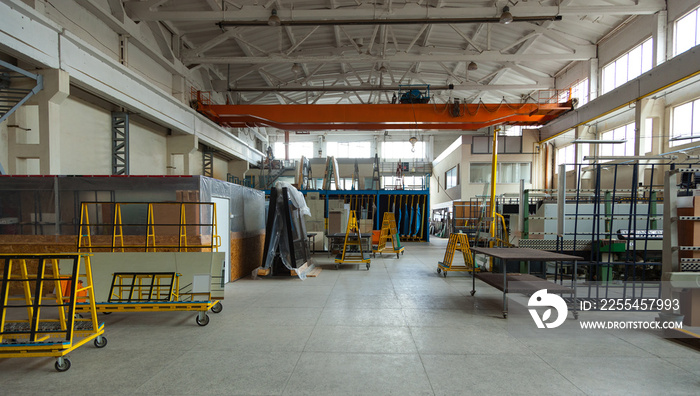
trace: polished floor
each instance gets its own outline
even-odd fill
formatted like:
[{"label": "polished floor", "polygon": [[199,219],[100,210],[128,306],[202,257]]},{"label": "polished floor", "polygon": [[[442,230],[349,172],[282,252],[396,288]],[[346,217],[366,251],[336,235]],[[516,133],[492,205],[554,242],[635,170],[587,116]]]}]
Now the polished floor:
[{"label": "polished floor", "polygon": [[[660,336],[657,332],[640,330],[581,331],[571,319],[558,332],[536,329],[534,323],[513,317],[504,320],[501,313],[502,293],[478,281],[476,296],[470,296],[472,281],[468,275],[450,273],[446,279],[436,274],[436,262],[443,257],[445,241],[437,239],[430,243],[409,243],[401,259],[389,254],[372,260],[371,270],[346,265],[336,271],[324,253],[315,256],[324,269],[318,277],[303,281],[292,278],[243,279],[227,285],[223,313],[211,314],[209,326],[197,326],[193,313],[185,312],[99,315],[106,325],[107,346],[100,350],[89,344],[70,353],[73,368],[63,373],[55,372],[53,358],[0,359],[0,395],[390,395],[459,395],[482,394],[586,395],[700,394],[700,352]],[[601,314],[584,312],[581,319]]]}]

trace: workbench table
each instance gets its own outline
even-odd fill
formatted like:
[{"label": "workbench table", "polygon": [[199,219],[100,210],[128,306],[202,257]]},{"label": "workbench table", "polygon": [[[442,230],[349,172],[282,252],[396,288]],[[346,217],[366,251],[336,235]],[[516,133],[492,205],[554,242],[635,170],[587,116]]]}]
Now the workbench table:
[{"label": "workbench table", "polygon": [[[475,279],[479,279],[503,292],[503,317],[507,318],[508,310],[506,294],[512,292],[527,294],[531,294],[541,289],[545,289],[553,293],[569,293],[573,295],[573,310],[574,318],[579,317],[576,308],[576,281],[577,261],[584,259],[581,257],[528,248],[497,248],[471,247],[473,254],[480,254],[504,260],[523,261],[528,263],[528,273],[530,261],[573,261],[572,288],[566,287],[529,274],[507,273],[507,265],[504,261],[502,274],[481,272],[476,273],[476,265],[472,268],[473,288],[471,295],[475,295]],[[508,287],[509,282],[517,282],[515,287]]]}]

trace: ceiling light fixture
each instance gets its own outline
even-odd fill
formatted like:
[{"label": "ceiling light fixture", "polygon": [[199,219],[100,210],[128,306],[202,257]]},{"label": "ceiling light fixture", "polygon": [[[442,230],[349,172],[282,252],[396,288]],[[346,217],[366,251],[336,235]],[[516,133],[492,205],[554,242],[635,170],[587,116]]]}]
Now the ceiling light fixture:
[{"label": "ceiling light fixture", "polygon": [[475,62],[471,61],[468,65],[467,70],[472,71],[476,70],[478,69],[478,65]]},{"label": "ceiling light fixture", "polygon": [[673,137],[668,140],[670,141],[679,141],[683,140],[700,139],[700,135],[678,135],[680,136]]},{"label": "ceiling light fixture", "polygon": [[277,14],[277,10],[272,8],[271,15],[267,21],[267,25],[278,27],[276,26],[281,26],[282,22],[278,15]]},{"label": "ceiling light fixture", "polygon": [[617,144],[626,143],[627,141],[626,139],[620,140],[607,140],[585,139],[578,139],[573,141],[574,144]]},{"label": "ceiling light fixture", "polygon": [[506,6],[503,8],[503,12],[501,15],[499,19],[499,23],[503,24],[507,24],[512,23],[514,19],[512,14],[509,12],[509,8],[510,7]]}]

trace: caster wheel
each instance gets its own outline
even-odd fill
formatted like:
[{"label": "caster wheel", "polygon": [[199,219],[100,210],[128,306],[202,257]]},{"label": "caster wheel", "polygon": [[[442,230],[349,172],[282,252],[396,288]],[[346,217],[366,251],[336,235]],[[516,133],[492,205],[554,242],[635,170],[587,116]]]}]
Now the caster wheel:
[{"label": "caster wheel", "polygon": [[60,372],[64,372],[71,368],[71,361],[67,358],[63,358],[63,364],[60,364],[58,360],[55,363],[55,369]]},{"label": "caster wheel", "polygon": [[396,253],[397,259],[399,259],[399,253]]},{"label": "caster wheel", "polygon": [[505,311],[503,314],[504,319],[507,319],[508,315]]},{"label": "caster wheel", "polygon": [[200,321],[199,314],[196,318],[196,323],[200,326],[206,326],[209,322],[209,316],[205,314],[203,318],[204,319]]},{"label": "caster wheel", "polygon": [[107,315],[111,314],[113,312],[102,312],[102,314]]},{"label": "caster wheel", "polygon": [[475,292],[475,290],[473,290],[470,292],[471,296],[474,296]]},{"label": "caster wheel", "polygon": [[370,268],[370,264],[368,264],[370,263],[366,264],[366,269],[369,270]]},{"label": "caster wheel", "polygon": [[437,270],[437,274],[440,274],[441,272],[441,270],[438,266]]},{"label": "caster wheel", "polygon": [[401,254],[402,256],[404,253],[404,251],[402,251]]},{"label": "caster wheel", "polygon": [[444,278],[446,278],[447,274],[446,270],[445,272],[444,270],[443,273],[442,272]]},{"label": "caster wheel", "polygon": [[574,319],[577,320],[578,320],[579,316],[579,315],[578,313],[574,313]]},{"label": "caster wheel", "polygon": [[[107,341],[106,337],[102,336],[103,337],[96,338],[94,341],[94,343],[95,347],[100,348],[102,348],[106,346],[107,345]],[[98,340],[101,338],[101,341]]]},{"label": "caster wheel", "polygon": [[213,307],[212,305],[211,312],[219,314],[217,313],[220,313],[222,311],[223,307],[221,303],[222,302],[217,302]]}]

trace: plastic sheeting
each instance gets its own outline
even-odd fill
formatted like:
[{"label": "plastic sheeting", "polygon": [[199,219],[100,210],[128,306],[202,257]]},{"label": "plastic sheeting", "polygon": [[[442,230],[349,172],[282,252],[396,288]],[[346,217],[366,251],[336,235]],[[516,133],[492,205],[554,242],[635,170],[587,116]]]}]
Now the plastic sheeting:
[{"label": "plastic sheeting", "polygon": [[[0,235],[77,235],[80,221],[80,202],[178,202],[184,198],[183,191],[194,194],[186,198],[190,201],[211,202],[212,197],[228,198],[230,202],[230,232],[243,233],[243,237],[262,234],[265,228],[264,221],[265,200],[263,192],[216,179],[200,176],[59,176],[42,176],[28,177],[0,176]],[[202,212],[202,218],[210,218],[211,214]]]},{"label": "plastic sheeting", "polygon": [[[299,278],[303,280],[306,279],[306,273],[314,267],[313,260],[309,258],[306,270],[302,271],[296,268],[296,263],[293,263],[290,244],[286,226],[287,222],[292,221],[291,229],[300,236],[306,242],[306,231],[304,217],[300,215],[312,216],[307,205],[303,194],[290,184],[285,182],[278,182],[272,187],[277,190],[276,201],[269,203],[270,207],[267,214],[274,216],[272,220],[271,232],[265,237],[269,239],[268,249],[265,255],[266,259],[262,266],[255,269],[252,273],[253,279],[257,278],[258,270],[271,268],[275,257],[278,256],[285,267],[289,270],[295,270]],[[287,188],[288,197],[292,205],[289,212],[291,218],[285,220],[284,216],[288,213],[285,209],[285,205],[290,205],[285,200],[283,192],[283,188]],[[305,242],[302,246],[306,246]]]}]

